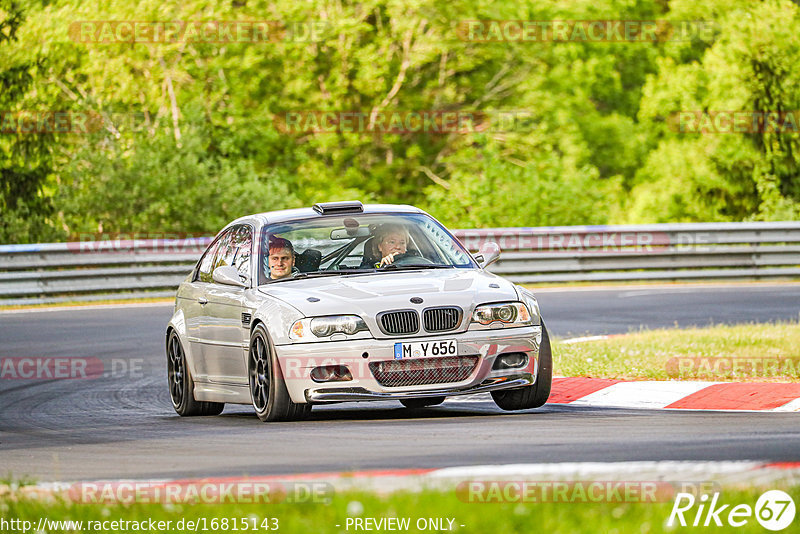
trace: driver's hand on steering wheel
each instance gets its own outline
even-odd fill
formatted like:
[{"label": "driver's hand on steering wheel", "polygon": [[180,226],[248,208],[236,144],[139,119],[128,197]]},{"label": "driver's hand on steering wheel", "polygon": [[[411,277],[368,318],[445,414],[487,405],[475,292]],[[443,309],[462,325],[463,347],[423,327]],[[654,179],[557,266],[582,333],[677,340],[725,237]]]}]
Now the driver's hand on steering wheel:
[{"label": "driver's hand on steering wheel", "polygon": [[378,268],[388,265],[392,264],[396,256],[402,255],[404,253],[400,252],[395,252],[387,255],[383,257],[378,265]]}]

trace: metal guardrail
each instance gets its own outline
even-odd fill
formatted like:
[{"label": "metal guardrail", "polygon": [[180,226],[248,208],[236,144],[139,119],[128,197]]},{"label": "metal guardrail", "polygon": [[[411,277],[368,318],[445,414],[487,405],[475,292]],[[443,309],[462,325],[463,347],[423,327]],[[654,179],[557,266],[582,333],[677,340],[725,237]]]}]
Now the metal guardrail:
[{"label": "metal guardrail", "polygon": [[[454,232],[469,250],[478,250],[484,242],[497,242],[503,251],[501,258],[490,270],[521,284],[582,281],[759,279],[800,277],[800,222],[753,222],[749,223],[696,223],[608,226],[585,226],[459,230]],[[18,304],[113,298],[165,297],[174,295],[174,291],[211,241],[211,237],[185,239],[108,240],[50,244],[0,245],[0,304]]]}]

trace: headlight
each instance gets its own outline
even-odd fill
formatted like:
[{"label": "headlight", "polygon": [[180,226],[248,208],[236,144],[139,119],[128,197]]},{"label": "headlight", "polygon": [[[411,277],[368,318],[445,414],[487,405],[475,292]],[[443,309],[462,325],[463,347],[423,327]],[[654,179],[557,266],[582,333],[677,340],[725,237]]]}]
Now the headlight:
[{"label": "headlight", "polygon": [[355,315],[342,315],[340,316],[332,316],[308,318],[302,319],[294,322],[290,329],[289,337],[294,340],[302,340],[311,341],[321,338],[327,338],[334,334],[339,333],[349,335],[353,335],[361,331],[368,331],[368,327],[362,319]]},{"label": "headlight", "polygon": [[473,313],[471,325],[477,328],[488,327],[493,323],[501,323],[495,325],[496,327],[517,326],[526,326],[532,324],[530,313],[526,305],[520,302],[510,302],[508,303],[485,304],[477,307]]}]

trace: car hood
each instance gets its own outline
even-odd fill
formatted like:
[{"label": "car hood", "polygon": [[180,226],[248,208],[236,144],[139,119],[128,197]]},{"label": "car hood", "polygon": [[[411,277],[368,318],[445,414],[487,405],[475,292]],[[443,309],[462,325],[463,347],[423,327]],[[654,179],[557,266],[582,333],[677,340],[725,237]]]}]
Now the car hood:
[{"label": "car hood", "polygon": [[[461,307],[466,314],[478,303],[519,300],[513,283],[488,272],[477,269],[451,269],[374,273],[332,277],[324,277],[286,281],[259,287],[259,291],[284,301],[297,309],[306,316],[315,316],[341,314],[355,314],[372,317],[381,311],[405,308],[415,308],[422,309],[433,306],[455,305]],[[423,303],[414,304],[409,300],[413,297],[423,298]]]}]

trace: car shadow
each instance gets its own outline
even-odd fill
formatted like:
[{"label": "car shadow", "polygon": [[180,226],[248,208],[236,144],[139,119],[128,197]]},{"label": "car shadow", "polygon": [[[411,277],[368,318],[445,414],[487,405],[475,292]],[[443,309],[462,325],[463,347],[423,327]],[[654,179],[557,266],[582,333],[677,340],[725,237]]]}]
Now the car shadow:
[{"label": "car shadow", "polygon": [[[502,411],[491,403],[482,404],[449,404],[420,408],[408,408],[401,406],[378,406],[355,406],[321,405],[315,406],[310,415],[302,421],[310,422],[361,421],[365,422],[382,421],[437,420],[510,416],[561,411],[555,406],[547,406],[536,409],[513,412]],[[228,407],[218,418],[247,419],[256,418],[255,412],[245,406]]]}]

